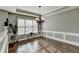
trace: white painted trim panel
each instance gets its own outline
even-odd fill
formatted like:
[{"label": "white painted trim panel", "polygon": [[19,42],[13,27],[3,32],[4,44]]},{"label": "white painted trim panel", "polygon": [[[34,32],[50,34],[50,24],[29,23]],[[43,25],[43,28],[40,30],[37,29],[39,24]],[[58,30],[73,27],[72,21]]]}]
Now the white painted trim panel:
[{"label": "white painted trim panel", "polygon": [[48,36],[43,35],[43,37],[49,38],[50,39],[59,41],[70,44],[77,46],[79,46],[79,43],[77,43],[70,41],[61,39]]},{"label": "white painted trim panel", "polygon": [[[7,35],[7,32],[8,30],[5,30],[4,32],[1,33],[1,35],[0,35],[0,43],[2,40],[5,39],[3,46],[2,46],[0,53],[5,53],[5,52],[8,52],[8,49],[7,48],[8,47],[8,35]],[[7,47],[6,46],[7,46]],[[7,50],[6,49],[7,49]],[[6,50],[6,51],[5,51]]]},{"label": "white painted trim panel", "polygon": [[37,37],[41,36],[43,35],[39,35],[31,37],[25,38],[27,37],[17,40],[20,41],[25,40]]},{"label": "white painted trim panel", "polygon": [[42,31],[47,33],[45,34],[50,33],[52,33],[54,36],[56,33],[61,34],[63,34],[63,39],[57,38],[55,36],[50,37],[52,36],[42,35],[42,36],[55,40],[56,40],[67,43],[77,46],[79,46],[79,43],[78,42],[74,42],[72,41],[66,40],[66,35],[77,36],[79,36],[79,33],[74,33],[62,32],[52,31],[48,31],[44,30]]},{"label": "white painted trim panel", "polygon": [[[6,47],[9,47],[7,46],[8,44],[8,38],[7,36],[4,42],[3,46],[1,50],[1,53],[5,53],[6,51]],[[7,52],[8,52],[8,51],[7,50]]]},{"label": "white painted trim panel", "polygon": [[43,30],[43,32],[45,32],[56,33],[68,35],[77,36],[79,36],[79,33],[77,33],[65,32],[53,31],[49,31]]}]

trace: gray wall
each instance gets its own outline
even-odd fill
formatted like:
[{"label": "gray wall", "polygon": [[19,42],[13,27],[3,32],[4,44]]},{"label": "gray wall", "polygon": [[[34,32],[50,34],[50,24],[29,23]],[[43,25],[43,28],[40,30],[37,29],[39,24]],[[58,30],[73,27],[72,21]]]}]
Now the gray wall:
[{"label": "gray wall", "polygon": [[17,15],[12,13],[9,13],[8,15],[9,23],[13,24],[13,26],[16,25],[17,21]]},{"label": "gray wall", "polygon": [[54,31],[68,32],[74,32],[72,33],[76,32],[74,33],[79,33],[79,8],[76,9],[75,9],[68,11],[64,12],[54,15],[53,15],[46,17],[46,20],[43,24],[43,30]]},{"label": "gray wall", "polygon": [[8,12],[1,10],[0,11],[0,33],[4,31],[4,23],[6,20],[7,17],[8,19]]},{"label": "gray wall", "polygon": [[4,31],[4,23],[7,17],[9,19],[9,23],[12,23],[14,25],[17,23],[16,20],[17,22],[16,17],[17,15],[16,14],[5,12],[7,11],[0,10],[0,33]]}]

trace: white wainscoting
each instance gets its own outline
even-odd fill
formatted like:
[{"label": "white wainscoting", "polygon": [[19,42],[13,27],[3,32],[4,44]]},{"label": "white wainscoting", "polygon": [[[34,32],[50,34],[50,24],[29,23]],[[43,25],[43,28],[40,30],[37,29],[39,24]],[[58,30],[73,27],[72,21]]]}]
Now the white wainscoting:
[{"label": "white wainscoting", "polygon": [[[67,43],[77,46],[79,46],[79,33],[75,33],[63,32],[52,31],[48,31],[44,30],[42,32],[42,36],[55,40],[56,40]],[[50,35],[49,36],[49,34],[50,34]]]},{"label": "white wainscoting", "polygon": [[36,35],[38,36],[28,37],[27,39],[27,37],[19,39],[18,41],[21,41],[34,38],[41,36],[42,35]]},{"label": "white wainscoting", "polygon": [[8,30],[6,30],[0,34],[0,47],[1,45],[0,49],[0,53],[8,53],[8,35],[7,34]]}]

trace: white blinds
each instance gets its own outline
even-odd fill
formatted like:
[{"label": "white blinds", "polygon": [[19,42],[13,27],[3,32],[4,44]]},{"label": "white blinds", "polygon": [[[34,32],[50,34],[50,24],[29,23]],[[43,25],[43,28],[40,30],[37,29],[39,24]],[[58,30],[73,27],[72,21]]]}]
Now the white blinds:
[{"label": "white blinds", "polygon": [[37,28],[37,22],[33,19],[35,18],[29,18],[31,17],[27,18],[28,17],[24,18],[26,17],[22,18],[24,17],[20,17],[16,19],[18,19],[18,35],[20,35],[29,34],[30,32],[37,33],[38,29]]}]

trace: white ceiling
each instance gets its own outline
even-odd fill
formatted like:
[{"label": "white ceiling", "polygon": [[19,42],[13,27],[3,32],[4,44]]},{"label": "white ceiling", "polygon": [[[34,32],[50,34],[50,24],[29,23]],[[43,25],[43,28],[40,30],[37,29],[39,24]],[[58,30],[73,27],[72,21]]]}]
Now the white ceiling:
[{"label": "white ceiling", "polygon": [[[16,9],[20,9],[31,12],[38,14],[39,14],[39,7],[37,6],[0,6],[0,9],[7,10],[7,11],[16,13]],[[64,7],[62,6],[42,6],[41,9],[41,14],[43,15],[52,11],[54,11],[58,9]]]},{"label": "white ceiling", "polygon": [[[0,6],[0,9],[6,10],[6,11],[14,13],[23,14],[28,14],[26,13],[31,12],[29,13],[33,15],[34,14],[36,16],[35,14],[39,14],[39,7],[37,6]],[[42,6],[41,9],[41,14],[44,15],[48,14],[55,11],[63,9],[63,8],[67,6]],[[25,12],[25,13],[20,12],[16,12],[17,9],[19,9]]]}]

